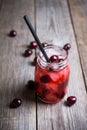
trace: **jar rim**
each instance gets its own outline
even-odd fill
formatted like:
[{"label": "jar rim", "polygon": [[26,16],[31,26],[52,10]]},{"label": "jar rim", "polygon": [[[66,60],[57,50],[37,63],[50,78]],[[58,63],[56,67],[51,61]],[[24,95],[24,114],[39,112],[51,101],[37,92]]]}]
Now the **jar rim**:
[{"label": "jar rim", "polygon": [[[47,51],[50,49],[55,49],[56,51],[60,51],[61,52],[61,56],[65,56],[62,58],[64,59],[59,62],[47,62],[44,57],[41,51],[39,49],[38,58],[37,56],[37,61],[39,64],[40,65],[43,67],[47,67],[49,68],[50,66],[58,66],[58,68],[62,67],[61,68],[67,65],[68,61],[68,53],[61,47],[54,45],[49,45],[43,48],[45,49],[45,50],[47,54],[49,53]],[[48,58],[49,58],[49,57],[48,56]],[[49,67],[48,67],[48,66],[49,66]]]}]

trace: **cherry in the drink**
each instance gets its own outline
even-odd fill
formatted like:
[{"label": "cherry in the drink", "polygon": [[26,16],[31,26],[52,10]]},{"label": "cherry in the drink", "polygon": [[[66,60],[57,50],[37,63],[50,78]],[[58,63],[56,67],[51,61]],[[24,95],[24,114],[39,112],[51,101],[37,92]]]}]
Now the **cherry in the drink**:
[{"label": "cherry in the drink", "polygon": [[46,103],[56,103],[63,99],[63,98],[65,95],[67,91],[68,87],[69,76],[70,72],[70,68],[68,63],[68,59],[67,59],[68,57],[66,51],[58,47],[50,46],[48,47],[46,47],[45,50],[48,55],[49,59],[54,55],[58,56],[60,59],[64,59],[63,60],[59,60],[55,61],[54,59],[53,63],[51,60],[51,63],[47,63],[44,58],[42,54],[40,52],[40,54],[37,59],[37,65],[35,71],[35,81],[38,82],[38,86],[36,87],[36,91],[37,95],[41,101],[45,102]]}]

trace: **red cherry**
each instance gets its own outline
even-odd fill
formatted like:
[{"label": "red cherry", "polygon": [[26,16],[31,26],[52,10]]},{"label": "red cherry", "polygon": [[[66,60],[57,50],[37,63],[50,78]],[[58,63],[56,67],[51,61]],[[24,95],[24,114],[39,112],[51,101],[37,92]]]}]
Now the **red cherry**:
[{"label": "red cherry", "polygon": [[18,33],[14,30],[11,30],[9,34],[10,37],[15,37],[17,34]]},{"label": "red cherry", "polygon": [[14,98],[10,104],[10,108],[16,108],[20,106],[22,104],[22,100],[17,98],[15,98],[15,100]]},{"label": "red cherry", "polygon": [[42,43],[43,48],[44,47],[48,46],[48,43],[44,42],[45,43]]},{"label": "red cherry", "polygon": [[49,60],[52,62],[59,62],[59,59],[57,55],[52,55]]},{"label": "red cherry", "polygon": [[41,82],[46,83],[51,81],[51,79],[49,75],[45,75],[40,78]]},{"label": "red cherry", "polygon": [[64,45],[63,49],[67,51],[71,48],[71,44],[69,43],[68,43]]},{"label": "red cherry", "polygon": [[30,48],[33,49],[34,49],[38,46],[37,45],[36,41],[32,41],[30,44]]},{"label": "red cherry", "polygon": [[75,96],[69,96],[67,99],[67,105],[70,106],[71,106],[76,103],[77,99]]},{"label": "red cherry", "polygon": [[25,50],[24,56],[27,57],[31,55],[32,54],[32,50],[30,49],[26,49],[28,50]]}]

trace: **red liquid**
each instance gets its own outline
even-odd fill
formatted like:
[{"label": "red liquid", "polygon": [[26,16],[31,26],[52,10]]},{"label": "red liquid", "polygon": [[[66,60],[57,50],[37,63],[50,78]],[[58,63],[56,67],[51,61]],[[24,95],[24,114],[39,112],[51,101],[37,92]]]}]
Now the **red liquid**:
[{"label": "red liquid", "polygon": [[46,103],[56,103],[63,99],[63,97],[64,97],[66,93],[68,88],[68,84],[70,69],[69,65],[67,65],[62,69],[57,70],[55,71],[49,70],[45,68],[40,66],[41,65],[37,65],[35,72],[35,80],[38,84],[36,88],[36,92],[38,96],[40,99],[41,100]]}]

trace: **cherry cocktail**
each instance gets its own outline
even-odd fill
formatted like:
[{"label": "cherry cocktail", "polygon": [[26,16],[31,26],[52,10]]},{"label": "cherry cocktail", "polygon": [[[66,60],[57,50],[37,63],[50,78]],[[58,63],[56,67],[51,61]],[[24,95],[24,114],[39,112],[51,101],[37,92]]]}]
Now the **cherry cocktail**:
[{"label": "cherry cocktail", "polygon": [[40,51],[37,58],[37,64],[35,70],[35,81],[37,82],[36,91],[37,95],[41,101],[42,101],[46,103],[56,103],[63,99],[63,98],[65,95],[68,89],[68,84],[70,71],[70,67],[68,61],[68,55],[67,51],[62,48],[57,46],[54,46],[50,45],[52,46],[47,46],[44,48],[49,58],[50,62],[47,62],[44,57],[42,53]]}]

